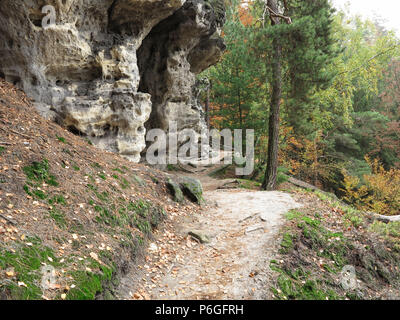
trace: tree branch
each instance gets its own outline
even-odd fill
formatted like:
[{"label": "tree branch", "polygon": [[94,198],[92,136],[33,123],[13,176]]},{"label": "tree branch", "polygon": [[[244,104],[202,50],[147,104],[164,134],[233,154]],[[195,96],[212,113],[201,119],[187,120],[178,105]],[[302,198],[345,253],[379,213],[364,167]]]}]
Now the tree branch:
[{"label": "tree branch", "polygon": [[268,10],[271,17],[275,17],[280,18],[286,21],[287,24],[292,24],[292,21],[290,17],[286,16],[283,15],[276,12],[271,8],[267,5],[266,4],[266,9]]},{"label": "tree branch", "polygon": [[12,220],[11,219],[7,217],[2,214],[0,214],[0,218],[1,218],[13,225],[14,225],[18,224]]},{"label": "tree branch", "polygon": [[[265,4],[263,13],[261,19],[256,20],[259,21],[261,20],[263,27],[265,26],[265,17],[268,11],[270,17],[279,18],[285,20],[287,24],[292,24],[292,21],[290,17],[283,15],[278,13],[269,6],[267,0],[265,0]],[[287,12],[288,9],[287,2],[288,1],[284,0],[284,7]]]},{"label": "tree branch", "polygon": [[372,61],[377,58],[395,49],[400,46],[400,43],[398,43],[380,52],[373,56],[363,63],[357,67],[351,70],[343,71],[337,74],[337,76],[339,76],[348,73],[352,73],[366,66]]},{"label": "tree branch", "polygon": [[392,216],[386,216],[382,215],[372,212],[365,212],[365,214],[369,216],[371,218],[375,220],[377,220],[385,223],[396,222],[400,222],[400,215]]}]

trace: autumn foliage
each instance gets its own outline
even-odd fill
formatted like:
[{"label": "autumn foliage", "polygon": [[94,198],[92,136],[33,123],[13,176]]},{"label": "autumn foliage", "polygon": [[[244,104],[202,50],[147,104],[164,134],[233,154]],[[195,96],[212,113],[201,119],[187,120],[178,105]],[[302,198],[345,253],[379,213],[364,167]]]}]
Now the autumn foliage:
[{"label": "autumn foliage", "polygon": [[[276,77],[273,73],[273,38],[278,37],[282,46],[282,89],[279,125],[279,169],[294,177],[340,196],[344,193],[347,201],[355,203],[360,209],[377,211],[382,214],[399,214],[400,162],[400,49],[398,36],[375,21],[371,21],[339,11],[331,16],[328,1],[296,0],[288,2],[287,14],[292,18],[292,25],[271,26],[265,17],[264,2],[256,1],[230,0],[235,10],[228,10],[224,33],[227,49],[219,64],[207,70],[204,74],[212,83],[209,99],[209,115],[211,127],[222,129],[255,129],[255,173],[250,177],[258,180],[263,177],[268,160],[269,120],[273,84]],[[315,10],[321,12],[315,20]]]},{"label": "autumn foliage", "polygon": [[386,171],[379,162],[378,160],[371,160],[367,158],[366,159],[371,168],[372,173],[363,177],[364,182],[362,185],[359,178],[347,174],[346,171],[343,171],[344,177],[344,186],[343,190],[345,193],[345,200],[355,205],[362,210],[373,211],[385,215],[396,215],[400,214],[400,170],[392,168],[392,169]]}]

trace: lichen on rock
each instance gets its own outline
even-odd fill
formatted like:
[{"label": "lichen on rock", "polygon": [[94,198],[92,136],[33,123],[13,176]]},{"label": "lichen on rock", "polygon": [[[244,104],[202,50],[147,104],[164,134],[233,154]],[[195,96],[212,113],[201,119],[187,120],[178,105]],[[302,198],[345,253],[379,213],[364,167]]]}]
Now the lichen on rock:
[{"label": "lichen on rock", "polygon": [[203,190],[201,182],[197,179],[189,177],[182,177],[180,181],[180,186],[184,194],[185,195],[193,202],[195,202],[201,205],[203,205],[205,201],[204,202],[203,194]]},{"label": "lichen on rock", "polygon": [[183,202],[184,200],[184,196],[182,191],[178,183],[171,179],[168,179],[167,183],[167,187],[174,198],[174,201],[179,202]]}]

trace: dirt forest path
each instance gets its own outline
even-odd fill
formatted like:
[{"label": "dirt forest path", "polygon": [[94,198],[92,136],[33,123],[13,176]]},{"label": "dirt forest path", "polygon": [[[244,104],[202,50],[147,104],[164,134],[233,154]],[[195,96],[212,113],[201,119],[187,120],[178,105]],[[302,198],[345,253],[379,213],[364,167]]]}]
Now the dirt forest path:
[{"label": "dirt forest path", "polygon": [[124,279],[122,285],[132,290],[126,290],[124,298],[133,299],[270,299],[269,286],[270,281],[269,262],[279,243],[276,238],[283,221],[283,215],[289,210],[300,206],[288,194],[281,192],[270,192],[239,189],[217,189],[229,181],[216,180],[208,176],[208,169],[202,173],[181,174],[198,178],[202,182],[205,189],[204,197],[207,204],[198,212],[175,212],[163,229],[156,232],[155,241],[150,244],[144,264],[138,267],[135,284],[132,279]]}]

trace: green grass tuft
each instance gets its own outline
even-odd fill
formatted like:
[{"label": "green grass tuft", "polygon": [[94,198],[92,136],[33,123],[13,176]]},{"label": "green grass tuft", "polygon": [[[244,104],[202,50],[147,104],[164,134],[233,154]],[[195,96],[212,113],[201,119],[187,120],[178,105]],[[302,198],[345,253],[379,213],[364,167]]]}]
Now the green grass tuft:
[{"label": "green grass tuft", "polygon": [[31,166],[27,166],[23,168],[23,170],[29,180],[39,182],[44,182],[52,186],[58,186],[58,183],[53,175],[50,174],[49,170],[50,168],[48,160],[45,159],[40,162],[32,162]]},{"label": "green grass tuft", "polygon": [[[42,276],[41,268],[44,264],[59,267],[58,259],[56,258],[52,249],[47,247],[43,247],[40,239],[36,237],[34,238],[27,238],[26,241],[32,243],[32,245],[28,246],[24,243],[16,243],[16,245],[12,251],[2,248],[0,250],[0,269],[5,270],[9,268],[13,268],[16,275],[15,278],[10,279],[6,282],[0,284],[0,292],[2,292],[12,300],[34,300],[41,299],[43,293],[40,287]],[[19,286],[17,282],[23,282],[26,286]],[[47,259],[51,258],[52,262]]]},{"label": "green grass tuft", "polygon": [[66,143],[66,139],[64,137],[56,136],[58,140],[59,141],[63,143]]}]

